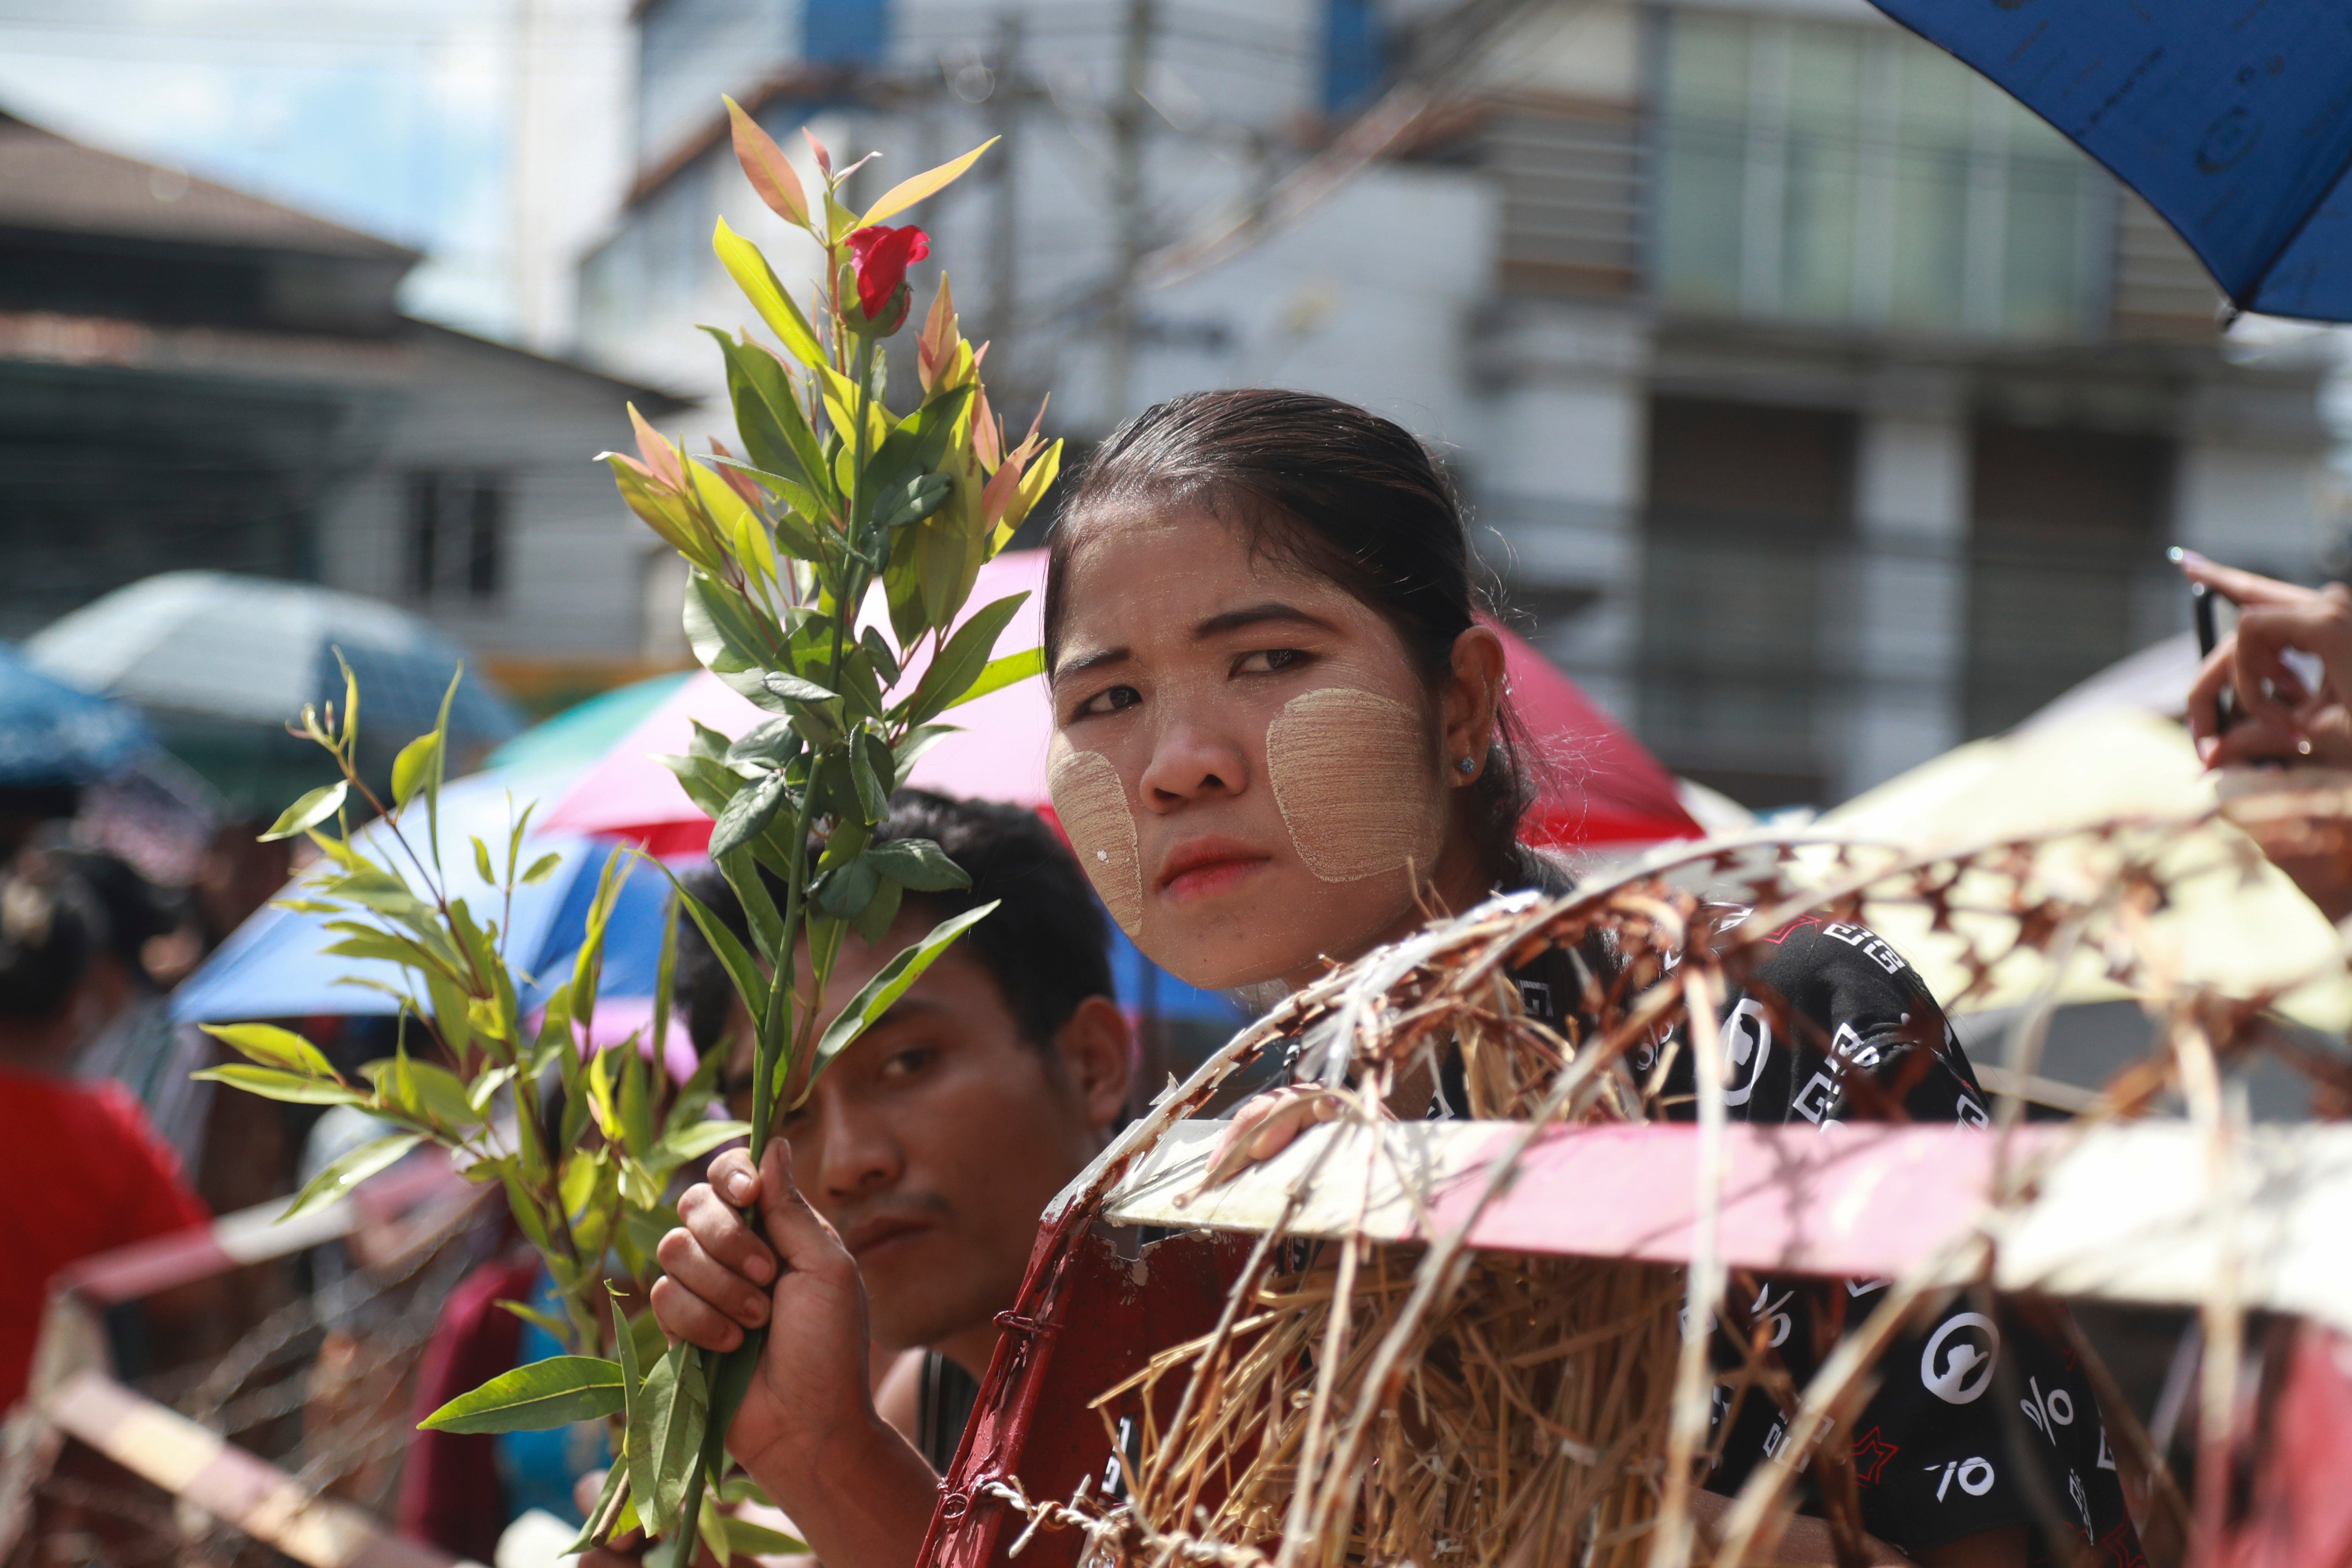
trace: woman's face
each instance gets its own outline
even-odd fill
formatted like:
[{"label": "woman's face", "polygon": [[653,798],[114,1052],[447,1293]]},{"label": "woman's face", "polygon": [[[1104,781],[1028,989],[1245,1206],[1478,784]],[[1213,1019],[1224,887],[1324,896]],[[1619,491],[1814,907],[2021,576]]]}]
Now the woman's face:
[{"label": "woman's face", "polygon": [[1241,532],[1203,509],[1137,507],[1098,517],[1069,556],[1065,612],[1052,685],[1056,721],[1050,784],[1061,823],[1113,916],[1151,959],[1190,983],[1210,988],[1315,977],[1324,957],[1346,960],[1416,922],[1416,888],[1430,882],[1445,844],[1449,796],[1443,720],[1391,628],[1372,610],[1325,579],[1250,549]]}]

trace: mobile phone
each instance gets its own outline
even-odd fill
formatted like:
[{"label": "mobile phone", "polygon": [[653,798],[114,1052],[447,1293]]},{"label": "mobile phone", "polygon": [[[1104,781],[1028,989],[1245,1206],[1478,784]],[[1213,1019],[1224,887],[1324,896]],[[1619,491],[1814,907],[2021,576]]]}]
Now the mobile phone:
[{"label": "mobile phone", "polygon": [[[2200,660],[2210,656],[2219,641],[2216,602],[2218,596],[2206,583],[2191,582],[2189,586]],[[2234,688],[2225,684],[2217,696],[2217,723],[2219,730],[2227,731],[2239,717]]]}]

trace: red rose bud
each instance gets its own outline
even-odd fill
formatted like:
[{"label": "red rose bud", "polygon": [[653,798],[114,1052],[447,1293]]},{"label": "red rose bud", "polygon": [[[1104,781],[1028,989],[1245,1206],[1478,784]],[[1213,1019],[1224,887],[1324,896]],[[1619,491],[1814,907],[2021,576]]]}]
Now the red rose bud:
[{"label": "red rose bud", "polygon": [[[853,254],[856,287],[861,308],[869,320],[879,324],[903,285],[908,266],[929,256],[929,235],[913,225],[897,228],[877,225],[854,231],[845,240]],[[903,306],[896,313],[901,322],[905,313]]]}]

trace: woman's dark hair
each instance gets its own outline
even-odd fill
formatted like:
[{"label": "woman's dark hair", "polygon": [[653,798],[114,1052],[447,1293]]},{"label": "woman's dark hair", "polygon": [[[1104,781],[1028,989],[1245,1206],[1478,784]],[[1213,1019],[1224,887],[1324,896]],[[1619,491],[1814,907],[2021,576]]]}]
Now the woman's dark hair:
[{"label": "woman's dark hair", "polygon": [[[1104,915],[1075,859],[1036,811],[1016,805],[950,798],[917,789],[896,792],[872,842],[929,838],[971,878],[967,889],[905,894],[905,902],[937,922],[993,900],[999,906],[960,939],[992,977],[1024,1039],[1044,1051],[1086,998],[1115,996]],[[707,1053],[724,1035],[734,992],[721,963],[692,921],[681,923],[672,992],[698,1051]],[[706,865],[686,874],[685,885],[747,945],[751,936],[740,902],[715,867]],[[782,902],[782,886],[771,878],[772,896]]]},{"label": "woman's dark hair", "polygon": [[0,1020],[34,1024],[55,1017],[68,1000],[93,956],[108,940],[103,917],[88,890],[74,878],[30,875],[22,866],[0,872]]},{"label": "woman's dark hair", "polygon": [[[1339,399],[1280,390],[1242,389],[1191,393],[1151,407],[1120,427],[1097,450],[1052,537],[1044,608],[1045,654],[1052,668],[1067,602],[1069,557],[1091,518],[1125,503],[1197,507],[1244,530],[1248,544],[1326,577],[1387,620],[1433,694],[1450,684],[1454,645],[1481,611],[1463,511],[1454,486],[1420,442],[1396,423]],[[1538,879],[1539,868],[1517,842],[1518,823],[1533,799],[1520,725],[1505,698],[1483,770],[1470,790],[1469,810],[1481,862],[1494,883],[1518,887]]]}]

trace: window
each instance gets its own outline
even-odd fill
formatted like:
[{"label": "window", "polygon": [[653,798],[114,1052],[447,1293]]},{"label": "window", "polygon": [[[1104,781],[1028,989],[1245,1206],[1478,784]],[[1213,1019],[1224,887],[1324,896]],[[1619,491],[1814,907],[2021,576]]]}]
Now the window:
[{"label": "window", "polygon": [[1336,116],[1363,107],[1379,86],[1383,69],[1383,51],[1380,19],[1374,0],[1325,0],[1324,110]]},{"label": "window", "polygon": [[1677,10],[1665,18],[1653,276],[1668,306],[1760,319],[2049,340],[2090,334],[2101,308],[2115,199],[2112,183],[2070,142],[1991,84],[1923,41],[1893,31]]},{"label": "window", "polygon": [[420,598],[489,600],[498,596],[503,582],[507,501],[502,483],[494,476],[422,470],[410,475],[408,489],[408,559],[410,591]]},{"label": "window", "polygon": [[1973,451],[1965,705],[1967,733],[1973,737],[2000,731],[2140,645],[2137,601],[2144,590],[2172,578],[2159,558],[2172,466],[2171,444],[2158,437],[1987,423],[1976,428]]},{"label": "window", "polygon": [[1667,766],[1759,809],[1820,801],[1826,779],[1817,720],[1826,674],[1821,652],[1822,628],[1837,612],[1829,587],[1849,529],[1854,434],[1850,414],[1808,410],[1662,397],[1652,404],[1642,595],[1637,728]]},{"label": "window", "polygon": [[814,64],[876,66],[881,64],[887,47],[889,21],[885,0],[803,0],[803,58]]}]

